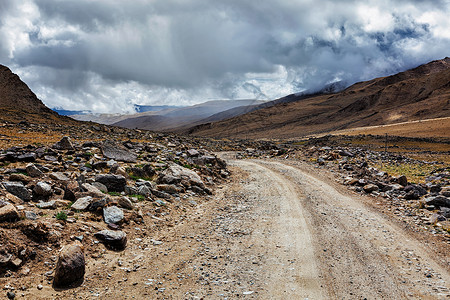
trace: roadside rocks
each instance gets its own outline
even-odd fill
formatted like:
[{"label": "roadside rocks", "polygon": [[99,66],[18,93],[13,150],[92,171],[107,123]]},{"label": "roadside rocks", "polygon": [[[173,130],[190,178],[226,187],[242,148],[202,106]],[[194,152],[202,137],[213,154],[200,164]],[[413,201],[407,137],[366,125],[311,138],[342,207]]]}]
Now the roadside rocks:
[{"label": "roadside rocks", "polygon": [[432,205],[438,207],[443,207],[450,208],[450,199],[446,197],[442,196],[438,196],[434,197],[430,197],[425,199],[425,204],[430,205]]},{"label": "roadside rocks", "polygon": [[77,242],[70,244],[63,247],[59,255],[58,260],[56,267],[54,276],[53,285],[58,288],[62,288],[71,286],[76,285],[82,282],[84,277],[85,271],[85,260],[83,248],[80,242]]},{"label": "roadside rocks", "polygon": [[[177,224],[178,220],[172,216],[200,202],[204,194],[211,194],[213,185],[230,175],[225,163],[201,147],[194,149],[198,144],[191,145],[191,139],[184,141],[176,137],[159,136],[148,142],[134,142],[130,140],[123,142],[86,142],[81,145],[71,138],[64,138],[52,146],[31,145],[0,150],[0,162],[4,163],[0,170],[0,219],[2,234],[11,231],[11,236],[17,237],[17,243],[9,242],[11,257],[6,257],[5,271],[15,272],[24,266],[33,251],[37,252],[39,259],[53,255],[54,259],[43,261],[47,266],[55,266],[57,257],[54,252],[67,240],[81,240],[88,251],[97,251],[96,246],[99,240],[110,250],[123,250],[127,245],[127,236],[124,231],[114,231],[120,228],[131,230],[137,225],[155,222],[160,226]],[[60,288],[72,286],[84,276],[84,255],[78,246],[71,244],[63,248],[56,266],[54,277],[54,286]],[[25,250],[19,247],[19,243],[34,245],[32,250]],[[101,225],[115,230],[102,231],[93,235]],[[17,257],[22,260],[17,266],[12,263]],[[8,241],[2,239],[2,246],[8,246]],[[115,129],[110,134],[113,139]]]},{"label": "roadside rocks", "polygon": [[166,170],[162,172],[158,179],[158,183],[173,184],[181,184],[186,187],[188,187],[192,185],[200,187],[204,187],[204,184],[199,175],[193,171],[184,167],[175,164],[171,164]]}]

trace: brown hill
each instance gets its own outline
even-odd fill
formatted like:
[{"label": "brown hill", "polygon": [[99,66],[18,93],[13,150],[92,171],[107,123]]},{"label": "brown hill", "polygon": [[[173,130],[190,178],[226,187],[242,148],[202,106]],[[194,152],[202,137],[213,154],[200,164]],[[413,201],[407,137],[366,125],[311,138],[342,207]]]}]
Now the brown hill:
[{"label": "brown hill", "polygon": [[184,132],[192,135],[216,137],[247,138],[289,138],[350,128],[388,124],[435,118],[450,117],[450,58],[440,59],[410,70],[393,75],[355,84],[341,92],[333,94],[323,94],[307,96],[300,96],[292,102],[286,103],[281,103],[246,114],[222,121],[195,126]]},{"label": "brown hill", "polygon": [[74,120],[60,116],[55,112],[45,106],[21,79],[8,68],[4,66],[0,65],[0,121],[16,122],[25,121],[36,123],[55,123],[65,122],[74,123]]}]

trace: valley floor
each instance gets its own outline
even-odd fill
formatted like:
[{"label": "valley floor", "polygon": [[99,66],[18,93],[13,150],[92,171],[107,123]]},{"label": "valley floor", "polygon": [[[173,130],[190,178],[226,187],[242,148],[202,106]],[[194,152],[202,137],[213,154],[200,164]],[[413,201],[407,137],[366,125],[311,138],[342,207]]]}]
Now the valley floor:
[{"label": "valley floor", "polygon": [[289,163],[273,160],[235,160],[232,154],[222,154],[227,160],[233,173],[232,180],[218,188],[214,197],[199,205],[178,224],[158,232],[158,236],[142,235],[138,238],[130,238],[127,249],[120,253],[108,251],[98,258],[88,257],[85,282],[78,288],[58,292],[47,286],[43,290],[29,289],[24,298],[43,299],[55,298],[142,299],[331,299],[447,299],[450,295],[450,281],[449,258],[434,255],[423,241],[417,239],[398,223],[366,204],[369,199],[353,194],[338,185],[330,179],[320,175],[313,168],[299,162]]}]

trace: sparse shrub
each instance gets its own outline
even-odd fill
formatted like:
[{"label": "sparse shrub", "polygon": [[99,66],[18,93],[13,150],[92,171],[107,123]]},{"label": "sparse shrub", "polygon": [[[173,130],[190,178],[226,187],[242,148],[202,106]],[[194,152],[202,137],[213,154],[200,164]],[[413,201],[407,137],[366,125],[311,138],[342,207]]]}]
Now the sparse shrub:
[{"label": "sparse shrub", "polygon": [[63,221],[67,220],[67,214],[63,211],[61,211],[56,214],[56,219],[59,220],[65,220]]}]

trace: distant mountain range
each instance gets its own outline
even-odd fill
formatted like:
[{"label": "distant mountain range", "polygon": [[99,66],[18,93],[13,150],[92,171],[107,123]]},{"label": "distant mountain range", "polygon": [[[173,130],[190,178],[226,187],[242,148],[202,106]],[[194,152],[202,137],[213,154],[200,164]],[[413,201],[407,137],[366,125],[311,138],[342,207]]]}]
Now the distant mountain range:
[{"label": "distant mountain range", "polygon": [[71,115],[72,118],[83,121],[91,121],[110,125],[114,125],[133,129],[136,128],[157,131],[172,131],[178,128],[185,128],[204,123],[213,120],[217,121],[229,117],[235,116],[236,114],[217,116],[217,114],[233,109],[245,108],[254,105],[265,103],[265,101],[253,100],[214,100],[203,103],[185,107],[169,106],[140,106],[140,109],[146,110],[145,112],[128,115],[112,114],[87,114]]},{"label": "distant mountain range", "polygon": [[181,133],[212,137],[243,138],[286,138],[303,136],[349,128],[388,124],[435,118],[450,117],[450,57],[425,64],[413,69],[393,75],[355,84],[338,93],[323,93],[292,95],[251,108],[249,112],[222,121],[204,123],[181,131]]}]

